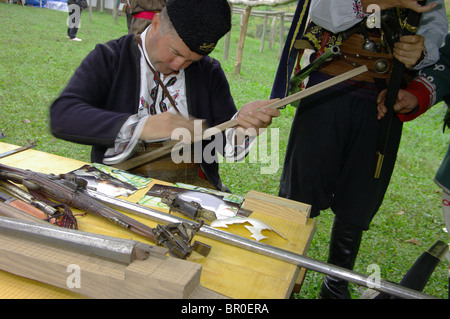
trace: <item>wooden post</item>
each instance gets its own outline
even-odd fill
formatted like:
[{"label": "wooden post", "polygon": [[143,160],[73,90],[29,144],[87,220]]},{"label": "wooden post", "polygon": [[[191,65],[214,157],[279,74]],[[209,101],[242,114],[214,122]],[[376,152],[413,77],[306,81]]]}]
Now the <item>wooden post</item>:
[{"label": "wooden post", "polygon": [[235,75],[240,74],[240,71],[242,63],[242,58],[245,40],[248,24],[249,19],[252,8],[249,6],[247,6],[245,11],[242,17],[241,22],[240,34],[238,42],[237,53],[236,57],[234,73]]},{"label": "wooden post", "polygon": [[228,32],[225,36],[224,41],[224,45],[223,58],[225,61],[228,60],[229,56],[229,50],[230,44],[231,32]]},{"label": "wooden post", "polygon": [[262,34],[261,39],[260,52],[263,52],[265,42],[265,38],[267,30],[267,26],[268,14],[264,14],[264,21]]},{"label": "wooden post", "polygon": [[269,47],[271,50],[275,41],[274,37],[275,37],[276,22],[277,18],[277,14],[275,13],[272,18],[272,22],[271,27],[269,41]]},{"label": "wooden post", "polygon": [[89,5],[89,21],[92,21],[92,0],[88,0],[89,2],[88,1]]},{"label": "wooden post", "polygon": [[116,25],[117,23],[118,25],[118,8],[120,4],[120,2],[116,0],[114,0],[113,5],[112,17]]},{"label": "wooden post", "polygon": [[[224,61],[228,60],[229,56],[229,51],[231,35],[231,29],[225,36],[224,40],[223,59]],[[233,8],[232,4],[230,4],[230,8],[231,12],[233,12]]]},{"label": "wooden post", "polygon": [[284,12],[281,12],[280,15],[280,22],[279,39],[279,45],[278,60],[282,59],[281,58],[282,53],[283,49],[284,39]]}]

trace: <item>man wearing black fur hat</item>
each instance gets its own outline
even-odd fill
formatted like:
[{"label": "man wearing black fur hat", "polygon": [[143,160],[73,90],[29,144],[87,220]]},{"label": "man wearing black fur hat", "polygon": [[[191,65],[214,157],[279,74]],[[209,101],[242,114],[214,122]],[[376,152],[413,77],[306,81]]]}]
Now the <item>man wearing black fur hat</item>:
[{"label": "man wearing black fur hat", "polygon": [[[155,15],[151,25],[139,36],[131,34],[98,46],[83,60],[64,90],[51,106],[50,115],[52,133],[57,137],[78,143],[92,145],[91,160],[98,163],[114,164],[127,159],[145,142],[170,138],[173,131],[178,128],[183,128],[193,133],[196,119],[202,119],[207,126],[212,127],[236,117],[238,128],[217,137],[226,140],[222,149],[212,149],[216,159],[216,151],[231,157],[245,156],[248,148],[249,137],[236,138],[237,133],[244,129],[254,128],[256,132],[270,125],[272,118],[279,115],[279,111],[266,109],[260,112],[251,112],[269,103],[268,101],[256,101],[246,104],[237,112],[225,75],[218,62],[208,56],[220,38],[231,29],[231,10],[226,0],[169,0],[161,12]],[[228,190],[221,181],[218,171],[218,161],[203,161],[194,170],[217,189]],[[203,141],[203,150],[213,141]],[[242,144],[237,145],[236,140],[242,140]],[[168,177],[163,180],[171,181]]]}]

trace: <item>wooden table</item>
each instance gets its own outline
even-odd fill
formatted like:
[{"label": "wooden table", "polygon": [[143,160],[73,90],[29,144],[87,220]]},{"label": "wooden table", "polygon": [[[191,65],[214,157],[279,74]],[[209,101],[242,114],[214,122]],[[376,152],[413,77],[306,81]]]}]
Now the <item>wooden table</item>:
[{"label": "wooden table", "polygon": [[[195,239],[212,246],[211,251],[207,257],[194,253],[187,260],[202,264],[201,285],[231,298],[254,299],[272,298],[276,299],[289,298],[296,283],[300,285],[303,278],[301,270],[297,266],[197,235]],[[263,234],[269,237],[260,242],[301,254],[306,254],[314,233],[314,220],[308,218],[304,225],[278,217],[282,212],[282,206],[278,210],[274,207],[272,216],[254,211],[251,216],[264,222],[285,235],[285,240],[274,232],[264,230]],[[0,298],[86,298],[74,292],[55,287],[8,273],[0,270]],[[65,173],[81,167],[87,163],[30,149],[0,159],[0,163],[24,169],[29,169],[45,173]],[[92,214],[77,217],[79,230],[150,243],[147,239],[126,230]],[[250,238],[250,232],[242,225],[231,225],[225,230],[244,237]],[[140,190],[127,199],[136,203],[147,191],[155,181],[152,181],[148,187]],[[0,154],[18,147],[10,144],[0,143]],[[138,216],[128,215],[152,227],[157,226],[154,222]]]}]

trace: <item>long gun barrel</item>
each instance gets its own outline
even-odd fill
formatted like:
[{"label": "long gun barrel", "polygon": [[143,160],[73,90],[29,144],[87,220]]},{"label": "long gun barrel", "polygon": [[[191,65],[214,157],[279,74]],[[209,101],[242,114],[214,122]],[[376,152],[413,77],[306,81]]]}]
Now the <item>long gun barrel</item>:
[{"label": "long gun barrel", "polygon": [[58,227],[47,223],[38,223],[30,221],[20,220],[14,218],[0,217],[0,233],[11,235],[46,244],[50,244],[58,247],[105,258],[122,263],[129,264],[136,260],[146,260],[151,253],[163,255],[167,254],[167,249],[160,247],[147,244],[137,241],[90,233],[77,230]]}]

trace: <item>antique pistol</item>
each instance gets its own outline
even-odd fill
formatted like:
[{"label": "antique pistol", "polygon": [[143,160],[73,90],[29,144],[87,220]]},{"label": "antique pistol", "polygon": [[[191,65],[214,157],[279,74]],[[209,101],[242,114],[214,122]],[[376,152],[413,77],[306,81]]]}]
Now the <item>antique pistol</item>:
[{"label": "antique pistol", "polygon": [[193,250],[197,250],[203,254],[207,254],[210,249],[205,249],[206,245],[196,242],[191,246],[191,241],[196,233],[201,226],[196,227],[191,224],[178,223],[163,226],[159,224],[157,228],[152,228],[111,208],[100,202],[83,192],[87,185],[86,181],[77,177],[72,173],[56,175],[52,174],[45,174],[29,170],[25,170],[0,164],[0,179],[9,180],[15,183],[19,183],[23,185],[32,193],[37,193],[55,201],[60,202],[88,213],[93,213],[133,232],[149,239],[156,244],[165,246],[169,251],[172,256],[183,259],[187,258]]}]

